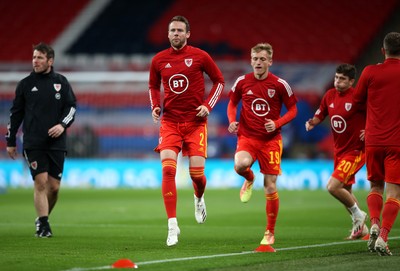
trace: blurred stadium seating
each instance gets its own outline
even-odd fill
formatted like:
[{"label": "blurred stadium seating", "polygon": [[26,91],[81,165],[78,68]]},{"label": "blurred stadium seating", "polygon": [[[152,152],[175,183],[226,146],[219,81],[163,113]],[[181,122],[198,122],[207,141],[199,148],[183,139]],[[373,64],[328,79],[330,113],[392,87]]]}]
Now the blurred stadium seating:
[{"label": "blurred stadium seating", "polygon": [[0,51],[0,62],[28,61],[32,56],[31,51],[32,45],[42,41],[50,43],[54,42],[58,35],[64,31],[66,27],[70,24],[83,8],[88,4],[89,0],[72,1],[64,0],[59,0],[55,2],[51,0],[42,0],[36,1],[20,0],[14,1],[0,1],[1,20],[0,27],[0,43],[2,47]]},{"label": "blurred stadium seating", "polygon": [[[16,82],[22,78],[10,80],[11,72],[24,72],[28,74],[31,68],[31,45],[43,41],[52,44],[56,50],[56,70],[66,75],[70,80],[78,98],[79,104],[76,122],[70,130],[70,154],[79,157],[152,157],[156,155],[151,151],[157,145],[158,127],[152,123],[148,100],[147,81],[134,72],[148,72],[150,60],[154,53],[169,46],[167,38],[167,24],[171,17],[178,14],[186,16],[190,20],[192,32],[189,43],[205,50],[218,62],[226,81],[226,88],[220,102],[210,116],[209,139],[209,157],[232,157],[237,139],[227,133],[226,105],[228,92],[237,77],[252,70],[249,64],[249,49],[258,42],[270,42],[274,48],[274,64],[270,70],[288,81],[299,99],[299,115],[291,124],[284,128],[285,156],[307,158],[330,155],[326,147],[318,149],[317,142],[329,142],[329,128],[323,125],[311,133],[304,133],[304,121],[312,116],[324,91],[331,86],[336,64],[343,62],[356,63],[377,35],[392,17],[399,13],[399,1],[395,0],[352,0],[302,0],[261,1],[249,0],[222,0],[218,1],[166,0],[131,1],[127,0],[61,0],[57,1],[41,0],[35,1],[15,0],[11,2],[1,1],[0,41],[2,45],[0,52],[0,132],[4,134]],[[68,73],[88,71],[132,72],[132,80],[119,79],[111,74],[95,83],[92,76],[81,79],[71,80]],[[4,141],[0,141],[0,157],[4,155]]]},{"label": "blurred stadium seating", "polygon": [[393,0],[377,1],[349,0],[323,1],[307,0],[297,1],[293,0],[267,1],[250,0],[246,1],[224,0],[215,1],[211,0],[204,0],[193,9],[193,1],[177,0],[163,14],[153,26],[149,34],[149,41],[153,44],[161,44],[166,46],[165,27],[172,16],[182,13],[190,19],[192,29],[191,42],[213,51],[216,55],[227,55],[231,57],[232,53],[237,52],[239,56],[247,58],[249,49],[261,41],[267,41],[273,45],[276,50],[274,57],[275,61],[284,62],[352,62],[356,61],[360,53],[377,32],[394,8],[397,1]]}]

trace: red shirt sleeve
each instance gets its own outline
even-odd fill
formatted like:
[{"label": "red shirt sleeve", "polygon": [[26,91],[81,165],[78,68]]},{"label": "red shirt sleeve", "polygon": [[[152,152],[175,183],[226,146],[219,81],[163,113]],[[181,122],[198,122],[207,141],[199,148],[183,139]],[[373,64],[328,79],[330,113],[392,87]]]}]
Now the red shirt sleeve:
[{"label": "red shirt sleeve", "polygon": [[209,110],[210,113],[213,108],[218,101],[223,91],[224,87],[224,80],[223,76],[221,72],[214,61],[212,59],[206,52],[205,54],[204,69],[206,74],[207,74],[213,83],[213,85],[207,98],[204,102],[203,105],[205,105]]},{"label": "red shirt sleeve", "polygon": [[161,107],[160,95],[161,75],[159,72],[158,65],[156,58],[155,56],[152,60],[150,69],[149,78],[149,95],[150,99],[151,109],[152,110],[156,107]]},{"label": "red shirt sleeve", "polygon": [[236,121],[237,109],[237,103],[235,103],[231,100],[230,100],[227,107],[227,114],[229,122],[230,123],[234,122]]},{"label": "red shirt sleeve", "polygon": [[297,114],[297,108],[296,104],[291,104],[289,107],[287,112],[281,117],[277,120],[275,122],[276,129],[281,127],[283,126],[295,118]]},{"label": "red shirt sleeve", "polygon": [[321,123],[328,115],[328,106],[327,104],[329,99],[328,98],[329,94],[329,90],[327,91],[323,97],[320,103],[320,105],[316,112],[315,111],[314,117],[318,118],[320,121]]},{"label": "red shirt sleeve", "polygon": [[283,126],[295,118],[297,114],[297,105],[296,107],[297,100],[294,95],[290,87],[287,83],[287,82],[281,79],[278,79],[278,83],[279,82],[282,89],[282,92],[283,102],[286,107],[288,111],[282,116],[275,120],[275,124],[276,128],[277,129]]},{"label": "red shirt sleeve", "polygon": [[230,123],[235,122],[236,120],[237,112],[237,108],[240,101],[242,97],[241,92],[241,87],[237,85],[241,84],[240,83],[244,78],[244,76],[240,76],[236,81],[233,86],[229,93],[229,96],[230,100],[228,104],[227,110],[227,114],[229,122]]},{"label": "red shirt sleeve", "polygon": [[368,65],[363,71],[361,74],[356,86],[355,91],[353,97],[354,102],[358,104],[365,104],[367,99],[368,78]]}]

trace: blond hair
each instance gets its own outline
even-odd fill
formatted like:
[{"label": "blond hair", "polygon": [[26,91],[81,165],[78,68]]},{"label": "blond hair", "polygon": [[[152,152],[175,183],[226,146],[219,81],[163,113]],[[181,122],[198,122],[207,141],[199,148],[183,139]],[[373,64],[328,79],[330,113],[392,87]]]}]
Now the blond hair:
[{"label": "blond hair", "polygon": [[273,50],[272,46],[268,43],[260,43],[251,48],[251,53],[257,53],[261,51],[265,50],[270,58],[272,58],[273,54]]}]

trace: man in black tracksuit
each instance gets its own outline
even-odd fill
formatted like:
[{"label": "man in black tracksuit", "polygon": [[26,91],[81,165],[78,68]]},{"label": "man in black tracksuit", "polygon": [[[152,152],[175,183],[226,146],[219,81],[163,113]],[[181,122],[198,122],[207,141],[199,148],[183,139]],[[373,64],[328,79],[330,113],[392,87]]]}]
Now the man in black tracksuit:
[{"label": "man in black tracksuit", "polygon": [[21,124],[23,121],[23,153],[28,163],[34,183],[34,204],[38,216],[35,222],[37,237],[52,237],[52,232],[48,221],[48,217],[56,203],[61,180],[66,152],[66,130],[74,120],[76,109],[76,99],[72,89],[67,79],[53,70],[54,56],[54,51],[48,44],[40,43],[33,47],[33,57],[32,61],[33,69],[30,75],[19,82],[10,112],[10,120],[6,137],[8,154],[13,159],[17,158],[16,135]]}]

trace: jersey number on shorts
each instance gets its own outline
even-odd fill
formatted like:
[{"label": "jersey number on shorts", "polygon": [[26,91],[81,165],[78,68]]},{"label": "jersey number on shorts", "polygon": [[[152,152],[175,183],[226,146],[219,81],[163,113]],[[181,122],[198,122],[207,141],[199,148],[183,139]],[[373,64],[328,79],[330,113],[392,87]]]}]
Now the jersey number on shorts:
[{"label": "jersey number on shorts", "polygon": [[345,160],[341,160],[339,166],[338,165],[338,170],[340,170],[344,172],[344,173],[348,173],[350,169],[350,175],[354,174],[357,164],[360,162],[361,158],[359,155],[355,160],[354,163]]},{"label": "jersey number on shorts", "polygon": [[352,163],[345,160],[341,160],[339,166],[338,165],[338,170],[343,171],[345,173],[347,173],[350,169],[352,165]]},{"label": "jersey number on shorts", "polygon": [[269,153],[270,155],[269,164],[280,164],[280,153],[277,151],[273,152],[275,151],[270,151]]},{"label": "jersey number on shorts", "polygon": [[201,137],[199,144],[200,146],[204,146],[204,133],[200,133],[200,139]]}]

